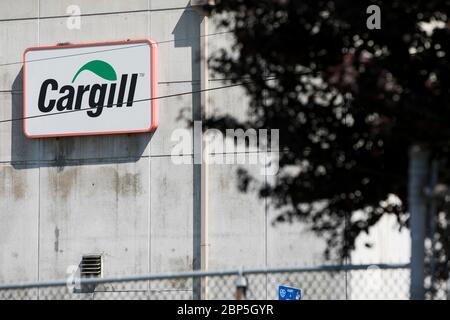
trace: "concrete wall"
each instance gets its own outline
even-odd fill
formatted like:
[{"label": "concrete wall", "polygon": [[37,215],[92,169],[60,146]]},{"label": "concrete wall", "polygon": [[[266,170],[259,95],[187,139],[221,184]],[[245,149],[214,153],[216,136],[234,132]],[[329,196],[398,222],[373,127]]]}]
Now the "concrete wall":
[{"label": "concrete wall", "polygon": [[[185,95],[158,100],[160,127],[152,134],[136,134],[109,136],[27,139],[22,135],[22,121],[0,122],[0,283],[60,279],[65,277],[68,265],[78,265],[84,253],[104,253],[104,276],[192,270],[194,262],[196,223],[199,186],[194,178],[194,166],[174,164],[170,156],[175,143],[169,138],[176,128],[189,128],[187,122],[177,119],[183,109],[189,119],[200,111],[200,95]],[[188,0],[96,0],[16,0],[0,2],[0,121],[22,117],[22,54],[26,47],[67,42],[75,43],[150,38],[159,43],[158,90],[160,96],[199,89],[200,72],[199,55],[201,18],[188,4]],[[277,213],[269,207],[266,199],[260,199],[254,193],[242,194],[237,190],[236,165],[211,165],[209,177],[209,269],[224,269],[242,266],[246,267],[310,265],[321,262],[323,243],[299,224],[273,227],[271,223]],[[209,92],[211,109],[244,117],[247,101],[241,87]],[[66,8],[72,4],[79,4],[83,15],[80,30],[66,28]],[[212,48],[230,45],[226,34],[207,37]],[[261,165],[246,165],[250,172],[259,173]],[[221,85],[220,81],[211,79],[210,87]],[[131,13],[103,14],[117,11],[139,11]],[[179,290],[192,291],[191,287],[177,286]],[[179,157],[192,158],[192,150]],[[261,175],[262,182],[268,179]]]}]

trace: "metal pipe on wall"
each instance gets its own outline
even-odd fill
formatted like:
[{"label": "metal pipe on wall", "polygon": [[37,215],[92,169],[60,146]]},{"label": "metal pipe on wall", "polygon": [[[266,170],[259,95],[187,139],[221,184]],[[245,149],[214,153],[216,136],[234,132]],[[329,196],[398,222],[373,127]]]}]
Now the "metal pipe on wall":
[{"label": "metal pipe on wall", "polygon": [[[208,165],[202,160],[201,168],[201,271],[208,271],[208,251],[209,247],[208,234],[209,217],[208,206],[208,194],[209,190],[208,185],[209,176]],[[203,115],[208,115],[209,110],[208,95],[209,80],[208,57],[208,37],[206,36],[208,33],[208,17],[205,15],[201,23],[200,30],[201,43],[200,44],[201,54],[200,69],[201,67],[200,80],[200,84],[202,92],[201,95],[201,103]],[[208,291],[207,278],[204,278],[202,282],[202,299],[207,299],[208,295]],[[205,142],[203,138],[203,145]]]}]

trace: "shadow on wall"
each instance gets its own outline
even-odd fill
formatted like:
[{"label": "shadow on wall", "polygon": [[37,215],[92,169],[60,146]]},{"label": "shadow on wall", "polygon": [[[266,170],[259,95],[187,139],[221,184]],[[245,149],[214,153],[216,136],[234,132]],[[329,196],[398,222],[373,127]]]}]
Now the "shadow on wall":
[{"label": "shadow on wall", "polygon": [[[201,35],[200,28],[203,18],[196,10],[189,6],[183,11],[183,12],[172,33],[174,37],[174,44],[175,48],[179,48],[186,47],[191,49],[191,79],[185,79],[191,82],[191,90],[195,92],[201,89],[200,83],[201,73],[201,68],[200,64],[201,56],[200,46],[201,40]],[[201,99],[201,93],[193,93],[191,96],[192,110],[182,110],[178,117],[178,121],[186,121],[186,119],[190,126],[195,121],[201,120],[202,116]],[[190,120],[185,115],[185,111],[191,112],[192,116]]]},{"label": "shadow on wall", "polygon": [[[203,17],[191,8],[184,10],[172,33],[174,35],[175,47],[191,47],[191,87],[193,92],[200,90],[201,63],[201,53],[200,48],[201,38],[201,34],[200,30]],[[201,174],[202,171],[201,164],[193,164],[193,249],[192,270],[201,270],[202,267],[201,262]],[[202,121],[201,93],[197,92],[191,94],[192,104],[192,121]],[[192,284],[193,298],[197,300],[201,298],[201,279],[195,279]],[[201,137],[194,137],[194,146],[197,141],[201,141]],[[184,117],[180,114],[180,118]]]},{"label": "shadow on wall", "polygon": [[66,166],[77,165],[123,163],[137,162],[143,155],[154,133],[127,134],[115,135],[90,136],[50,138],[33,139],[27,138],[23,132],[23,81],[23,67],[13,82],[12,89],[12,117],[13,119],[11,127],[11,164],[16,169],[23,169],[37,167],[57,167],[62,168]]},{"label": "shadow on wall", "polygon": [[[195,10],[190,7],[184,10],[172,33],[174,37],[174,47],[187,47],[191,48],[191,57],[192,75],[190,81],[192,81],[193,89],[198,90],[200,85],[200,36],[200,26],[203,19]],[[193,94],[193,98],[198,95]],[[193,104],[194,108],[197,105]]]}]

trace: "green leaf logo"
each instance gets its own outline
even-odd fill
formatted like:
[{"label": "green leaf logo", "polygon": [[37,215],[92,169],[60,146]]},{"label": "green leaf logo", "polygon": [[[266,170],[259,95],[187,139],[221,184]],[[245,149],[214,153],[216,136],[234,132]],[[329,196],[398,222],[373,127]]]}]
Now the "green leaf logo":
[{"label": "green leaf logo", "polygon": [[103,61],[99,60],[94,60],[87,63],[80,68],[76,73],[72,80],[72,84],[75,81],[78,76],[82,71],[87,70],[92,72],[98,76],[106,80],[114,81],[117,80],[117,76],[115,71],[113,67],[109,64]]}]

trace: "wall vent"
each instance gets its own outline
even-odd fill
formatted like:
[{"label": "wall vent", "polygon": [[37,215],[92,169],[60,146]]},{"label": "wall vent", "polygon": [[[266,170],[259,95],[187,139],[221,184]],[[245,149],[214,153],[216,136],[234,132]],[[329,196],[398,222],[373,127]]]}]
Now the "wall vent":
[{"label": "wall vent", "polygon": [[[80,265],[80,274],[81,278],[101,278],[103,275],[103,260],[101,254],[88,254],[83,256]],[[97,284],[81,284],[81,293],[91,293],[95,291]]]},{"label": "wall vent", "polygon": [[82,260],[80,264],[80,274],[82,278],[102,277],[102,261],[102,255],[100,254],[90,254],[88,255],[84,255],[82,256]]}]

